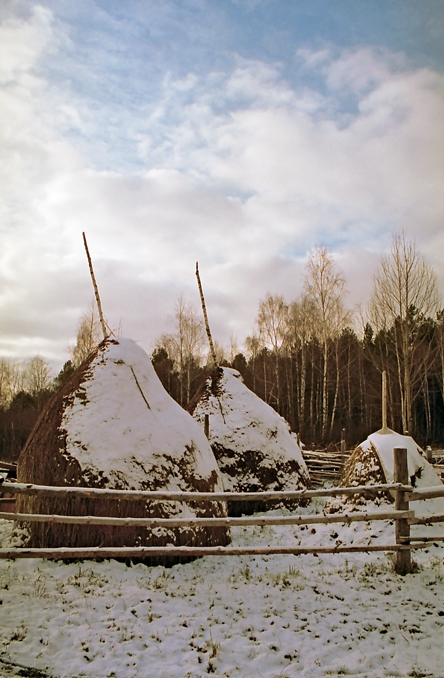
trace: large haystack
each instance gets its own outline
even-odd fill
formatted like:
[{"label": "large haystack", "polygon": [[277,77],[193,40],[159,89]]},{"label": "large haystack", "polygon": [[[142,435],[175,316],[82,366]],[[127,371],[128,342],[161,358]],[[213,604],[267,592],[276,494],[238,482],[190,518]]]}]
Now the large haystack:
[{"label": "large haystack", "polygon": [[[225,490],[244,492],[291,490],[303,489],[309,487],[309,475],[295,436],[290,430],[288,423],[268,405],[246,387],[239,372],[228,368],[216,368],[190,405],[189,410],[197,421],[204,427],[205,415],[209,415],[209,440],[222,475]],[[267,508],[263,503],[241,503],[231,502],[228,507],[231,515]]]},{"label": "large haystack", "polygon": [[[106,339],[51,400],[36,425],[18,461],[18,481],[22,482],[61,486],[84,486],[98,488],[147,490],[222,491],[222,483],[214,456],[201,428],[164,390],[146,353],[130,339]],[[158,528],[57,525],[30,523],[29,546],[42,547],[80,546],[187,545],[225,545],[230,541],[226,528],[173,529]],[[146,502],[82,499],[19,497],[18,512],[83,515],[165,517],[226,516],[226,504],[213,502],[193,505],[174,502]]]},{"label": "large haystack", "polygon": [[[421,488],[442,485],[441,481],[432,466],[427,460],[423,451],[411,437],[399,434],[386,428],[372,434],[354,450],[344,467],[339,486],[343,487],[394,483],[394,459],[393,448],[398,447],[407,449],[408,471],[411,483],[414,487]],[[393,499],[389,492],[380,492],[377,496],[373,493],[366,493],[344,497],[340,501],[341,505],[345,503],[358,506],[374,500],[376,496],[377,502],[391,503]],[[444,498],[440,498],[413,502],[412,507],[418,515],[424,515],[444,512]],[[327,508],[331,510],[339,509],[339,501],[333,501]]]}]

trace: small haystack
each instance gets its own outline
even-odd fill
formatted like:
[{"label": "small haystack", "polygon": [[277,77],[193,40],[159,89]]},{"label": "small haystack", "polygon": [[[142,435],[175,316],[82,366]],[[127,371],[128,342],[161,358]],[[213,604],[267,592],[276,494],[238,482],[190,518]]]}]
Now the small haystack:
[{"label": "small haystack", "polygon": [[[339,485],[341,487],[394,483],[394,456],[393,451],[395,447],[407,449],[408,471],[411,484],[417,488],[422,488],[442,485],[441,481],[419,445],[409,436],[401,435],[386,427],[371,435],[355,449],[345,464]],[[417,515],[426,515],[436,513],[444,513],[444,498],[439,498],[419,501],[415,502],[413,506]],[[339,500],[341,505],[346,504],[359,506],[375,500],[375,493],[365,493],[344,497]],[[390,503],[394,500],[389,492],[380,492],[376,498],[376,503],[383,502]],[[338,510],[339,504],[337,500],[332,502],[326,507],[328,511]]]},{"label": "small haystack", "polygon": [[[215,459],[208,442],[201,428],[164,390],[146,353],[130,339],[106,339],[52,398],[36,425],[18,461],[18,482],[61,486],[81,486],[124,490],[221,491],[223,487]],[[30,523],[28,547],[99,546],[225,545],[230,542],[227,528],[167,528],[121,527]],[[26,497],[20,495],[17,508],[18,512],[78,515],[153,517],[177,517],[226,516],[226,504],[219,502],[181,504],[177,502],[158,502]]]},{"label": "small haystack", "polygon": [[[225,490],[244,492],[293,490],[306,489],[309,485],[309,475],[295,436],[290,430],[288,423],[274,410],[246,387],[239,372],[233,369],[217,367],[187,408],[204,428],[205,415],[209,415],[209,440],[222,476]],[[229,502],[229,513],[236,516],[241,512],[251,512],[267,508],[263,503]]]}]

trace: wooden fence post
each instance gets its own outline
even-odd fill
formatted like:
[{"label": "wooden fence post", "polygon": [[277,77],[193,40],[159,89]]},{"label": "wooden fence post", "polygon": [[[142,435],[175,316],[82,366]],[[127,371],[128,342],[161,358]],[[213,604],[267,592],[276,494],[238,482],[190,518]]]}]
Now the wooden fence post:
[{"label": "wooden fence post", "polygon": [[210,432],[209,415],[205,413],[204,418],[204,432],[207,438],[209,440]]},{"label": "wooden fence post", "polygon": [[[394,460],[394,482],[399,483],[405,486],[409,484],[407,457],[407,450],[404,448],[393,448]],[[412,568],[411,561],[411,550],[408,548],[396,552],[395,568],[396,574],[405,575],[411,572]],[[410,526],[407,519],[397,519],[395,522],[395,538],[396,544],[408,545],[408,539],[410,536]],[[395,510],[400,510],[404,511],[409,510],[409,503],[406,499],[406,494],[404,491],[396,490],[395,499]]]},{"label": "wooden fence post", "polygon": [[342,428],[341,437],[341,453],[344,454],[345,454],[346,450],[345,429],[346,428]]}]

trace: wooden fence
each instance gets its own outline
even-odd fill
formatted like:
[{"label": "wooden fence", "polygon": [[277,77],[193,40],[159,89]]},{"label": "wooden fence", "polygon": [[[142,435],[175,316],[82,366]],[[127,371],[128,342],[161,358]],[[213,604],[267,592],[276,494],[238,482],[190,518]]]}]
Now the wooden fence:
[{"label": "wooden fence", "polygon": [[244,555],[330,553],[392,551],[396,553],[395,571],[403,575],[411,572],[411,550],[429,546],[431,541],[444,541],[444,537],[411,537],[410,526],[444,521],[444,514],[418,518],[408,504],[412,501],[444,496],[444,485],[425,489],[415,489],[409,483],[407,464],[407,451],[403,448],[394,448],[394,483],[367,486],[343,487],[295,491],[240,493],[141,491],[111,490],[92,488],[57,487],[3,482],[2,489],[14,494],[100,498],[123,500],[154,500],[187,502],[232,501],[303,500],[316,497],[329,497],[386,491],[395,495],[394,510],[368,512],[338,513],[330,515],[245,516],[237,517],[210,517],[189,519],[171,518],[131,518],[3,513],[0,518],[21,522],[40,522],[155,527],[242,526],[297,525],[343,523],[393,520],[395,524],[395,539],[393,544],[344,545],[309,547],[300,546],[210,547],[165,546],[161,547],[121,547],[35,548],[0,548],[0,559],[32,558],[67,559],[132,558],[162,557],[166,556],[187,557],[214,555]]}]

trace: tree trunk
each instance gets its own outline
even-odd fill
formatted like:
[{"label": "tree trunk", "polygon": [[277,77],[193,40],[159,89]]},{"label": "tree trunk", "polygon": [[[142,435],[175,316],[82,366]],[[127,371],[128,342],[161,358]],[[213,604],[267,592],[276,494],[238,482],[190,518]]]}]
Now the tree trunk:
[{"label": "tree trunk", "polygon": [[337,406],[338,399],[339,385],[339,349],[338,351],[339,343],[337,338],[335,341],[336,366],[336,376],[335,391],[332,409],[330,425],[330,438],[332,435]]},{"label": "tree trunk", "polygon": [[322,391],[322,421],[321,425],[322,429],[322,441],[325,442],[326,432],[327,428],[328,410],[328,392],[327,388],[328,382],[328,346],[327,341],[324,337],[323,348],[323,368]]}]

